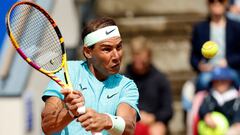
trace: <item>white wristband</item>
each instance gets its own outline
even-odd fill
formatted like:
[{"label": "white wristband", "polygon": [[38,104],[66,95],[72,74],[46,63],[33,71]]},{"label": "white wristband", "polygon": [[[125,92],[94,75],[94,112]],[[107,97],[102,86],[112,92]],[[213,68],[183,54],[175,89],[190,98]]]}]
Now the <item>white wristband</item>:
[{"label": "white wristband", "polygon": [[125,121],[122,117],[118,116],[114,116],[110,114],[105,113],[111,118],[112,122],[112,128],[107,131],[112,135],[122,135],[123,131],[124,133],[126,123],[125,122]]}]

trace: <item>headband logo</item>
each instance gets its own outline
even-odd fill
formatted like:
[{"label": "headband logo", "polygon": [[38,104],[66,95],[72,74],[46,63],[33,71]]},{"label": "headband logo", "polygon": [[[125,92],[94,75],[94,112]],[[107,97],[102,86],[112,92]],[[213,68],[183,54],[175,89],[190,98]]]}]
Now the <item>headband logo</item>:
[{"label": "headband logo", "polygon": [[113,29],[109,31],[106,30],[105,34],[108,35],[114,31],[116,29]]},{"label": "headband logo", "polygon": [[85,36],[84,41],[84,45],[88,46],[88,47],[93,45],[100,41],[110,38],[118,36],[116,37],[120,37],[120,34],[117,26],[113,25],[112,26],[108,26],[103,28],[101,28],[93,32],[92,32]]}]

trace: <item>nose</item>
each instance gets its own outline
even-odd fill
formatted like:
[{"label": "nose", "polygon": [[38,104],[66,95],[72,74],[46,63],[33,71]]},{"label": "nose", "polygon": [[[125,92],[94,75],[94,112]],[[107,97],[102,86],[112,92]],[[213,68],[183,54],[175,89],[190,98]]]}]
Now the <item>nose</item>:
[{"label": "nose", "polygon": [[119,61],[121,56],[120,57],[121,53],[120,55],[120,49],[119,51],[116,49],[114,49],[112,53],[112,59],[117,62]]}]

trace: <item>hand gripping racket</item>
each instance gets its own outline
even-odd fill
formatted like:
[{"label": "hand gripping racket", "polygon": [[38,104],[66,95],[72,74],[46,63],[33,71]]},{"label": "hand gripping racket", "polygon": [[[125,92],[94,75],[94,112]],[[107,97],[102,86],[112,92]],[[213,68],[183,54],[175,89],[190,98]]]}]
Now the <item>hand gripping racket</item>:
[{"label": "hand gripping racket", "polygon": [[[11,41],[13,45],[22,58],[30,65],[37,70],[41,72],[49,77],[57,83],[63,88],[67,88],[72,89],[72,85],[69,76],[67,62],[67,57],[66,52],[64,46],[64,40],[60,32],[60,31],[55,22],[45,10],[39,6],[31,2],[23,1],[22,2],[18,2],[13,5],[10,9],[6,16],[6,21],[7,31]],[[59,72],[62,69],[64,69],[64,76],[65,80],[64,81],[55,76],[55,73]],[[86,110],[84,106],[77,109],[78,113],[83,114]]]}]

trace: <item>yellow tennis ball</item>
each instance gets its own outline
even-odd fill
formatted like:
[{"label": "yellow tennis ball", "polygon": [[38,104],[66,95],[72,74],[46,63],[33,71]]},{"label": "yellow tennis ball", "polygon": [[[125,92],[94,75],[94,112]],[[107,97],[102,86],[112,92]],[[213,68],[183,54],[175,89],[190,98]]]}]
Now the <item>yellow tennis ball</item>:
[{"label": "yellow tennis ball", "polygon": [[211,41],[208,41],[204,43],[201,50],[202,54],[205,58],[209,58],[208,59],[213,57],[217,54],[218,50],[218,46],[215,42]]}]

